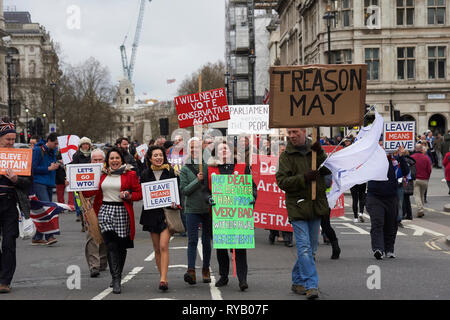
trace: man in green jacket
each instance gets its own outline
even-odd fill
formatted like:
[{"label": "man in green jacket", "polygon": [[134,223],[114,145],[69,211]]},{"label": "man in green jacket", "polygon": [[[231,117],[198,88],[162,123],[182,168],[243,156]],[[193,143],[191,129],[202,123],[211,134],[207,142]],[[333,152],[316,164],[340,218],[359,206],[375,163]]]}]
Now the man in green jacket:
[{"label": "man in green jacket", "polygon": [[[289,220],[293,228],[296,241],[298,258],[292,272],[292,290],[296,293],[306,295],[308,299],[318,299],[318,276],[315,264],[314,256],[318,246],[318,239],[321,216],[329,215],[324,176],[331,172],[324,167],[320,170],[312,170],[312,151],[317,151],[317,167],[327,158],[318,141],[313,144],[306,138],[306,129],[300,128],[289,128],[288,132],[289,142],[285,151],[280,155],[279,166],[276,176],[278,186],[286,192],[286,204]],[[316,199],[312,200],[312,181],[316,181]]]}]

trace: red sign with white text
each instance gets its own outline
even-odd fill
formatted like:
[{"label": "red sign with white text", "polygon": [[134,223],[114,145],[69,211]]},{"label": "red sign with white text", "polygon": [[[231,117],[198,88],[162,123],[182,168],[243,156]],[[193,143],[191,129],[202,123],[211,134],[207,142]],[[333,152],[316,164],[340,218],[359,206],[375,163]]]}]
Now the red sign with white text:
[{"label": "red sign with white text", "polygon": [[[278,187],[275,175],[278,168],[278,156],[272,156],[260,155],[258,159],[254,154],[252,161],[252,177],[254,182],[257,186],[258,194],[254,209],[254,224],[255,228],[259,228],[286,231],[293,231],[292,227],[288,220],[288,216],[285,203],[285,192]],[[335,208],[331,209],[330,218],[340,217],[344,215],[344,194],[338,198]],[[330,153],[334,150],[335,146],[321,146],[326,153]],[[342,149],[341,145],[336,151]]]},{"label": "red sign with white text", "polygon": [[175,104],[178,116],[179,127],[182,128],[211,123],[230,119],[230,115],[225,88],[221,88],[194,94],[175,97]]}]

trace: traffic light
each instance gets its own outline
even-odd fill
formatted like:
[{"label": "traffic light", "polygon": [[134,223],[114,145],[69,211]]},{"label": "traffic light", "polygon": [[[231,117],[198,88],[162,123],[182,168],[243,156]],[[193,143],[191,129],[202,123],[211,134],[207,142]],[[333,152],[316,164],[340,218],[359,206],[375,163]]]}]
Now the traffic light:
[{"label": "traffic light", "polygon": [[38,117],[36,120],[35,127],[35,134],[37,134],[39,136],[43,136],[43,123],[41,119],[41,118]]},{"label": "traffic light", "polygon": [[25,143],[25,139],[24,132],[25,131],[20,132],[20,143]]},{"label": "traffic light", "polygon": [[30,143],[31,135],[29,132],[27,135],[27,143]]}]

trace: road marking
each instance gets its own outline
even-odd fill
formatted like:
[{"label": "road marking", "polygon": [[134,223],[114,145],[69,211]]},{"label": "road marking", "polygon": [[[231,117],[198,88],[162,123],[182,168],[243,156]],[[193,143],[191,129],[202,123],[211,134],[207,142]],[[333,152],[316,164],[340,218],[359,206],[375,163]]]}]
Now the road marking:
[{"label": "road marking", "polygon": [[186,265],[169,265],[169,268],[183,268],[187,269],[188,266]]},{"label": "road marking", "polygon": [[146,262],[151,261],[155,258],[155,253],[153,252],[143,261],[148,261]]},{"label": "road marking", "polygon": [[[435,209],[424,207],[424,211],[425,210],[438,213],[450,216],[450,213],[448,212],[440,211]],[[413,208],[417,208],[417,205],[412,204],[411,207]]]},{"label": "road marking", "polygon": [[444,236],[443,234],[433,231],[429,229],[425,228],[412,224],[407,224],[409,225],[405,225],[405,228],[413,229],[414,231],[413,236],[421,236],[425,233],[428,233],[432,235],[440,237]]},{"label": "road marking", "polygon": [[[121,286],[130,280],[141,271],[145,267],[135,267],[125,278],[121,280]],[[106,289],[98,295],[91,299],[94,300],[101,300],[103,299],[112,292],[112,288],[108,288]]]},{"label": "road marking", "polygon": [[186,249],[189,247],[185,246],[181,246],[183,247],[170,247],[169,250],[175,250],[182,249]]},{"label": "road marking", "polygon": [[370,233],[363,229],[349,223],[339,222],[335,224],[341,224],[345,227],[336,226],[336,228],[342,229],[347,228],[352,229],[358,232],[359,233],[349,232],[341,232],[341,234],[363,234],[367,235],[370,234]]},{"label": "road marking", "polygon": [[[209,285],[210,287],[210,291],[212,299],[213,300],[223,300],[219,288],[215,287],[216,280],[210,267],[210,275],[211,281]],[[203,259],[203,249],[202,245],[201,238],[199,238],[197,249],[201,258],[202,261]]]}]

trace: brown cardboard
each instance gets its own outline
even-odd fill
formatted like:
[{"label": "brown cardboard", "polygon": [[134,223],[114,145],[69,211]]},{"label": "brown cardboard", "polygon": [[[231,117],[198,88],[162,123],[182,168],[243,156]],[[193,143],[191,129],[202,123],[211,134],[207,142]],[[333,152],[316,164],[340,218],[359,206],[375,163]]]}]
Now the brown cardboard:
[{"label": "brown cardboard", "polygon": [[311,65],[270,67],[270,95],[269,128],[288,128],[322,126],[347,126],[362,125],[365,109],[365,105],[367,78],[367,64],[357,64],[341,65]]}]

